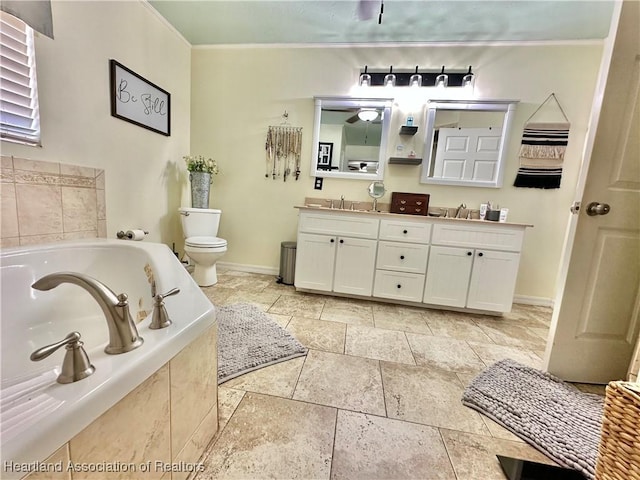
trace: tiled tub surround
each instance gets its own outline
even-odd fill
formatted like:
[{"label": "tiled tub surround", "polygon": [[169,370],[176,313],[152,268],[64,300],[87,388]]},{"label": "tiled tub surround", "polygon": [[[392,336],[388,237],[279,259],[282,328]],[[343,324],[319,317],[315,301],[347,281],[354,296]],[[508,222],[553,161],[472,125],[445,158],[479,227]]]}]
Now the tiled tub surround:
[{"label": "tiled tub surround", "polygon": [[[46,459],[43,463],[53,465],[62,461],[63,471],[54,473],[33,473],[26,476],[27,480],[128,479],[147,479],[180,480],[187,478],[191,470],[197,469],[198,460],[218,430],[217,385],[217,358],[215,354],[217,339],[217,325],[214,326],[174,357],[147,380]],[[121,472],[84,472],[68,469],[69,462],[80,471],[82,465],[108,465],[119,468]],[[10,478],[4,473],[2,478]]]},{"label": "tiled tub surround", "polygon": [[105,178],[104,170],[60,163],[31,160],[16,157],[2,156],[0,168],[1,214],[0,237],[0,246],[7,247],[45,243],[69,239],[106,237]]},{"label": "tiled tub surround", "polygon": [[[216,328],[214,307],[166,245],[148,242],[123,242],[118,240],[86,239],[44,245],[1,249],[1,270],[2,314],[1,331],[2,415],[1,432],[2,478],[21,478],[25,473],[7,467],[7,462],[21,463],[40,462],[68,442],[71,461],[83,464],[100,462],[115,463],[195,461],[216,430]],[[109,338],[107,323],[97,302],[83,289],[73,285],[62,285],[49,291],[36,291],[30,287],[37,278],[60,271],[70,271],[87,274],[101,281],[116,293],[127,293],[130,312],[137,321],[137,328],[144,342],[139,348],[120,355],[107,355],[103,350]],[[29,354],[37,348],[56,342],[72,331],[78,331],[95,372],[85,379],[69,384],[60,384],[55,381],[66,352],[59,351],[39,362],[29,361]],[[151,330],[151,279],[155,279],[158,291],[165,292],[175,287],[181,292],[166,300],[166,308],[173,322],[167,329]],[[159,478],[167,472],[153,470],[145,473],[148,478]],[[113,478],[133,478],[126,471]],[[97,472],[94,478],[105,478],[104,472]],[[79,471],[72,478],[86,478]]]}]

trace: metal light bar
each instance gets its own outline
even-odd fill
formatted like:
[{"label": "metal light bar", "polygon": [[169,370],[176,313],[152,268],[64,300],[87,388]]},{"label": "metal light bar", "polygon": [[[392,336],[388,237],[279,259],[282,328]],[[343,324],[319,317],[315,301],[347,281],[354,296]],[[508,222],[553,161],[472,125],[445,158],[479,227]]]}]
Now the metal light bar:
[{"label": "metal light bar", "polygon": [[[421,86],[426,87],[435,87],[437,76],[441,74],[441,70],[434,70],[418,71],[407,69],[396,70],[394,67],[393,73],[396,77],[395,86],[398,87],[411,86],[410,81],[412,76],[418,73],[422,76],[422,82]],[[448,77],[448,87],[460,87],[464,86],[464,77],[468,74],[467,70],[444,70]],[[381,70],[371,70],[367,68],[367,74],[371,76],[370,86],[385,86],[384,79],[389,73],[389,69]],[[360,74],[365,74],[364,68]]]}]

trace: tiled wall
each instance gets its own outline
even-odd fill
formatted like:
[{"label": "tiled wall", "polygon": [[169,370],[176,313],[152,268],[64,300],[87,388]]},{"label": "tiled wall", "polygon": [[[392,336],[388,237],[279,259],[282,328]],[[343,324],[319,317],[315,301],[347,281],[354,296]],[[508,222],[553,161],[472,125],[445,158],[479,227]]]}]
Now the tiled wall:
[{"label": "tiled wall", "polygon": [[0,168],[0,246],[5,247],[53,242],[61,240],[87,238],[106,237],[105,175],[104,170],[59,163],[30,160],[16,157],[2,156]]}]

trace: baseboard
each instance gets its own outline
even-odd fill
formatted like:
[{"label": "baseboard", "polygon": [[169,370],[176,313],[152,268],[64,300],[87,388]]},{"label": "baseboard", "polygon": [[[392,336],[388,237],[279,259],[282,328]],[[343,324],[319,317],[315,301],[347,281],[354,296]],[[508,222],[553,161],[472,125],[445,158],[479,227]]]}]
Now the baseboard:
[{"label": "baseboard", "polygon": [[[216,262],[219,268],[250,273],[253,273],[278,276],[279,272],[278,268],[263,266],[242,264],[227,262]],[[554,307],[554,300],[550,298],[521,295],[514,295],[514,303],[529,305],[533,305],[550,307]]]},{"label": "baseboard", "polygon": [[554,308],[554,300],[550,298],[542,297],[538,297],[522,295],[514,295],[514,303],[529,305],[544,306]]},{"label": "baseboard", "polygon": [[279,274],[279,270],[276,268],[264,266],[253,265],[241,264],[226,262],[217,262],[216,264],[219,268],[237,271],[277,276]]}]

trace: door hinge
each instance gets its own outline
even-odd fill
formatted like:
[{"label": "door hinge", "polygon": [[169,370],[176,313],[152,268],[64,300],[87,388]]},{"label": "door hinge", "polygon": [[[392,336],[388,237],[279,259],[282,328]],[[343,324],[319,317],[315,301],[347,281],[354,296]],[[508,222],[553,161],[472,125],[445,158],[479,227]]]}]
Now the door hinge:
[{"label": "door hinge", "polygon": [[578,214],[581,206],[581,202],[577,201],[571,205],[570,210],[572,214]]}]

